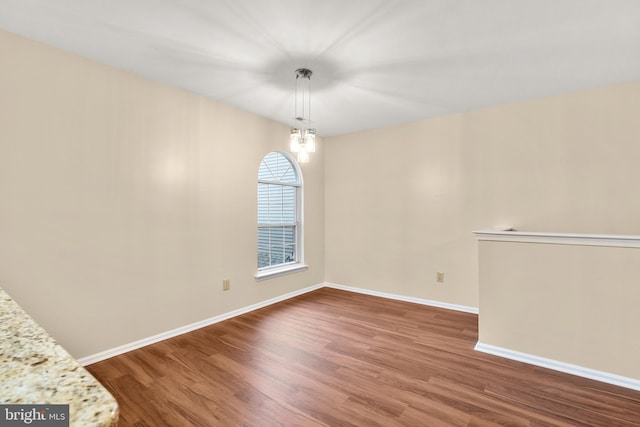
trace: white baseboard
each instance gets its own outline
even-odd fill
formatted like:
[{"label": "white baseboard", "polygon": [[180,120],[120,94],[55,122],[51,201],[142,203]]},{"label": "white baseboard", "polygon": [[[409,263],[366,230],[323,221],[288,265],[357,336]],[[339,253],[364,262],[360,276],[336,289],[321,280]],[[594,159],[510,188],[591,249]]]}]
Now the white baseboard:
[{"label": "white baseboard", "polygon": [[245,307],[181,327],[126,344],[78,359],[78,361],[83,367],[136,349],[187,333],[246,313],[280,302],[324,287],[324,283],[314,285]]},{"label": "white baseboard", "polygon": [[486,353],[550,369],[610,384],[640,391],[640,380],[609,373],[562,362],[512,350],[478,342],[475,347],[475,350]]},{"label": "white baseboard", "polygon": [[[314,285],[248,306],[149,337],[78,359],[81,365],[86,366],[152,344],[244,314],[291,298],[325,287],[396,300],[414,303],[470,313],[478,314],[477,308],[387,293],[325,282]],[[640,391],[640,380],[583,367],[491,345],[478,342],[474,350],[558,371]]]},{"label": "white baseboard", "polygon": [[414,303],[463,312],[478,314],[478,308],[429,300],[406,296],[375,291],[343,285],[325,282],[324,286],[327,287],[353,292],[395,300]]},{"label": "white baseboard", "polygon": [[184,326],[110,349],[78,359],[79,363],[84,366],[99,362],[106,359],[131,351],[174,337],[247,313],[324,287],[337,289],[374,296],[431,306],[453,310],[477,314],[479,310],[476,308],[422,299],[380,292],[325,282],[319,284],[314,285],[255,304]]}]

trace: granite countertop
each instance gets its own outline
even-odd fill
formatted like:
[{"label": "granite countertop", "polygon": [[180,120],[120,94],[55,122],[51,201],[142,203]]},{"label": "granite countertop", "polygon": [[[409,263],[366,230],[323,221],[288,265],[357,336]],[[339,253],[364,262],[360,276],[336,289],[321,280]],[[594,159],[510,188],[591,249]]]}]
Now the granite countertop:
[{"label": "granite countertop", "polygon": [[42,328],[0,287],[0,404],[69,404],[70,427],[111,427],[117,425],[118,413],[118,404],[110,393]]}]

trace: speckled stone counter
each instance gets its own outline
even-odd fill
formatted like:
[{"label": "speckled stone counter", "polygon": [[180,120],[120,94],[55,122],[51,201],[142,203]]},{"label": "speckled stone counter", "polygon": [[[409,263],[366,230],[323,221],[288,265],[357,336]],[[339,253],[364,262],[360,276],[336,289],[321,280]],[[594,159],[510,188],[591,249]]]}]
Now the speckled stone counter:
[{"label": "speckled stone counter", "polygon": [[118,404],[111,394],[88,372],[43,330],[4,290],[0,287],[0,404],[69,404],[70,427],[111,426],[117,425],[118,411]]}]

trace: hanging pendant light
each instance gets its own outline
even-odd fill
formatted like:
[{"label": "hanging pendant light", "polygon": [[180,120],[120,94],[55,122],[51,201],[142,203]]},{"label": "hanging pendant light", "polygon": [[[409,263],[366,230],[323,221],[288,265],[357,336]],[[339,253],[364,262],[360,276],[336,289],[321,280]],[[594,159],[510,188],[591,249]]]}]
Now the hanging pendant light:
[{"label": "hanging pendant light", "polygon": [[311,116],[310,79],[313,71],[303,68],[295,70],[296,76],[294,114],[294,125],[290,131],[290,148],[291,152],[296,153],[298,162],[305,163],[309,161],[309,154],[316,151],[315,135],[316,130],[311,127]]}]

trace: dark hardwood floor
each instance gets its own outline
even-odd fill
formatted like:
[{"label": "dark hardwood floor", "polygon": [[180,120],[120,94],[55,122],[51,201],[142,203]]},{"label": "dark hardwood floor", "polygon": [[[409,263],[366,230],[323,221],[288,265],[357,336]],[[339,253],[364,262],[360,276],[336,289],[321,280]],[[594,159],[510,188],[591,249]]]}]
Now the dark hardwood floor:
[{"label": "dark hardwood floor", "polygon": [[504,426],[640,426],[640,392],[625,389],[508,360],[474,351],[477,335],[477,315],[463,313],[325,288],[320,290],[95,364],[87,367],[113,394],[121,406],[120,426]]}]

